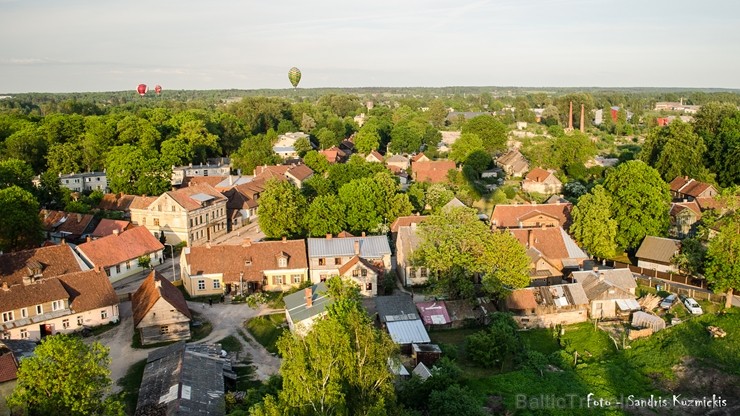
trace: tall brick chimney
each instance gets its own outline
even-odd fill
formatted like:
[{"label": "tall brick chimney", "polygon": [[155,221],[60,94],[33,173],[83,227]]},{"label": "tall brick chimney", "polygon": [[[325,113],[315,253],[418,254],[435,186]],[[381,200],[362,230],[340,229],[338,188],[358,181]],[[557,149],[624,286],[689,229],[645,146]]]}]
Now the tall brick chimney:
[{"label": "tall brick chimney", "polygon": [[571,131],[573,128],[573,105],[571,100],[569,107],[569,123],[568,127]]},{"label": "tall brick chimney", "polygon": [[580,130],[581,132],[585,132],[585,105],[583,104],[581,104],[581,108],[580,125]]},{"label": "tall brick chimney", "polygon": [[308,308],[312,307],[312,299],[313,293],[312,288],[309,287],[304,290],[305,297],[306,303],[306,307]]},{"label": "tall brick chimney", "polygon": [[354,243],[354,249],[355,255],[359,255],[360,253],[360,242],[359,240],[355,240]]}]

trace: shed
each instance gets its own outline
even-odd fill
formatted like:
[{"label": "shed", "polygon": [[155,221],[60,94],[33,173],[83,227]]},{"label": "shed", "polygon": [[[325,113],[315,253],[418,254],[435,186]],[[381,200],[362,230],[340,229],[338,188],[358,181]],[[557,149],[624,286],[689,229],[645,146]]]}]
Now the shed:
[{"label": "shed", "polygon": [[420,302],[415,304],[420,313],[423,321],[425,325],[446,325],[452,322],[451,321],[444,301],[435,301],[431,302]]},{"label": "shed", "polygon": [[412,370],[412,373],[418,376],[424,381],[426,381],[430,376],[431,378],[432,374],[430,370],[423,362],[419,362],[416,367]]},{"label": "shed", "polygon": [[658,316],[642,311],[638,311],[633,314],[632,319],[631,326],[638,328],[650,328],[656,332],[665,329],[666,324],[664,320]]},{"label": "shed", "polygon": [[438,345],[434,344],[412,344],[412,357],[415,363],[423,363],[430,367],[434,365],[441,357],[442,351]]}]

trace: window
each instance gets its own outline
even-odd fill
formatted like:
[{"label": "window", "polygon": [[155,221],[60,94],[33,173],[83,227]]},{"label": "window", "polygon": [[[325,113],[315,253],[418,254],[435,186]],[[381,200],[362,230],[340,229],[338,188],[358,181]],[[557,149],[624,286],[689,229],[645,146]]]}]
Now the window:
[{"label": "window", "polygon": [[131,267],[131,261],[127,261],[126,264],[126,268],[128,271]]},{"label": "window", "polygon": [[363,268],[362,267],[361,272],[362,277],[366,277],[368,274],[367,269]]},{"label": "window", "polygon": [[160,221],[159,218],[154,218],[153,220],[153,224],[154,226],[158,226],[160,225]]},{"label": "window", "polygon": [[284,281],[284,277],[281,275],[279,276],[277,276],[273,277],[273,280],[274,284],[279,285],[283,285]]},{"label": "window", "polygon": [[414,267],[410,267],[409,270],[409,275],[412,277],[416,277],[416,269]]},{"label": "window", "polygon": [[189,221],[190,226],[192,229],[193,225],[193,221],[192,217]]},{"label": "window", "polygon": [[121,272],[121,269],[120,264],[118,265],[116,265],[116,272],[117,274]]},{"label": "window", "polygon": [[355,277],[359,277],[359,269],[353,269],[352,272],[352,276]]},{"label": "window", "polygon": [[29,335],[27,329],[21,329],[20,332],[20,338],[23,339],[28,339],[29,337]]},{"label": "window", "polygon": [[206,286],[205,284],[205,280],[198,280],[198,290],[205,290]]},{"label": "window", "polygon": [[324,258],[319,258],[318,260],[318,264],[321,266],[326,265],[326,259]]},{"label": "window", "polygon": [[334,260],[334,264],[337,265],[341,265],[342,263],[342,259],[340,258],[335,258]]},{"label": "window", "polygon": [[219,289],[221,288],[220,283],[220,281],[218,280],[214,280],[213,283],[213,289]]},{"label": "window", "polygon": [[36,305],[36,314],[39,315],[43,314],[43,305]]},{"label": "window", "polygon": [[162,206],[160,205],[157,206],[157,211],[161,212],[162,210]]},{"label": "window", "polygon": [[60,310],[64,308],[64,302],[62,301],[53,301],[52,304],[52,311],[55,311]]},{"label": "window", "polygon": [[295,283],[301,283],[302,281],[302,276],[299,274],[295,274],[297,275],[292,275],[292,282]]},{"label": "window", "polygon": [[320,282],[326,282],[327,280],[327,276],[326,274],[322,274],[321,276],[320,274]]},{"label": "window", "polygon": [[26,318],[28,317],[28,313],[27,308],[23,308],[20,310],[21,318]]},{"label": "window", "polygon": [[83,317],[81,316],[77,316],[77,324],[78,326],[82,326],[84,321],[83,322]]},{"label": "window", "polygon": [[176,212],[176,208],[173,204],[171,207],[171,211],[174,212]]},{"label": "window", "polygon": [[4,340],[9,340],[10,338],[10,332],[6,331],[4,333],[3,331],[2,338]]},{"label": "window", "polygon": [[164,326],[160,326],[160,333],[161,335],[165,335],[169,334],[169,327],[166,325],[162,325]]},{"label": "window", "polygon": [[110,269],[108,268],[106,268],[104,269],[107,276],[110,277]]},{"label": "window", "polygon": [[143,217],[142,220],[142,225],[146,225],[147,224],[146,217]]},{"label": "window", "polygon": [[107,319],[108,317],[108,315],[107,310],[101,310],[101,319]]},{"label": "window", "polygon": [[427,269],[425,267],[421,267],[420,269],[420,273],[421,277],[427,277]]},{"label": "window", "polygon": [[288,259],[285,257],[280,257],[278,260],[278,266],[281,267],[287,267],[287,263]]},{"label": "window", "polygon": [[368,283],[366,283],[366,291],[371,291],[372,289],[372,283],[370,282]]},{"label": "window", "polygon": [[14,312],[12,311],[8,311],[10,312],[3,312],[2,315],[2,321],[5,322],[9,322],[14,320]]},{"label": "window", "polygon": [[67,329],[71,326],[70,325],[69,319],[63,319],[62,323],[62,327],[65,329]]}]

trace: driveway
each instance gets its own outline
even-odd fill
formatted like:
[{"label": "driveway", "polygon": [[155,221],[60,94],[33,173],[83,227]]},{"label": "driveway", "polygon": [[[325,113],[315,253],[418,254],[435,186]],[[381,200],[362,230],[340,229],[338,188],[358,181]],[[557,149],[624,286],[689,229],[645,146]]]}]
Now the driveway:
[{"label": "driveway", "polygon": [[[271,310],[263,305],[256,309],[251,308],[244,304],[216,304],[209,306],[203,303],[193,302],[188,302],[189,309],[197,312],[212,324],[212,332],[205,338],[195,343],[208,343],[218,341],[230,335],[234,335],[243,344],[243,350],[247,353],[255,368],[255,372],[259,380],[265,380],[279,371],[280,359],[272,355],[253,339],[246,330],[238,331],[242,327],[243,322],[255,316],[278,312],[278,310]],[[97,341],[110,348],[111,363],[110,367],[114,393],[122,389],[115,383],[124,376],[131,365],[146,358],[153,349],[135,349],[131,347],[132,337],[134,332],[131,302],[120,302],[119,308],[121,324],[102,334],[94,337],[88,338],[88,342]],[[244,339],[241,334],[245,335],[248,339]]]}]

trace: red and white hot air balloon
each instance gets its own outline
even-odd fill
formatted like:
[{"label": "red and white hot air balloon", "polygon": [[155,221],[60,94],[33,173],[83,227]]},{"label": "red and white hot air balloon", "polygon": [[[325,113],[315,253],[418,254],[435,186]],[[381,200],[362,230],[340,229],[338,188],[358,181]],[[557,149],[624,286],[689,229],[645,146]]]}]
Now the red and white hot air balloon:
[{"label": "red and white hot air balloon", "polygon": [[148,90],[146,84],[139,84],[137,88],[137,93],[138,91],[139,95],[143,97],[147,92]]},{"label": "red and white hot air balloon", "polygon": [[159,95],[161,93],[162,89],[161,85],[156,85],[154,89],[156,94]]}]

